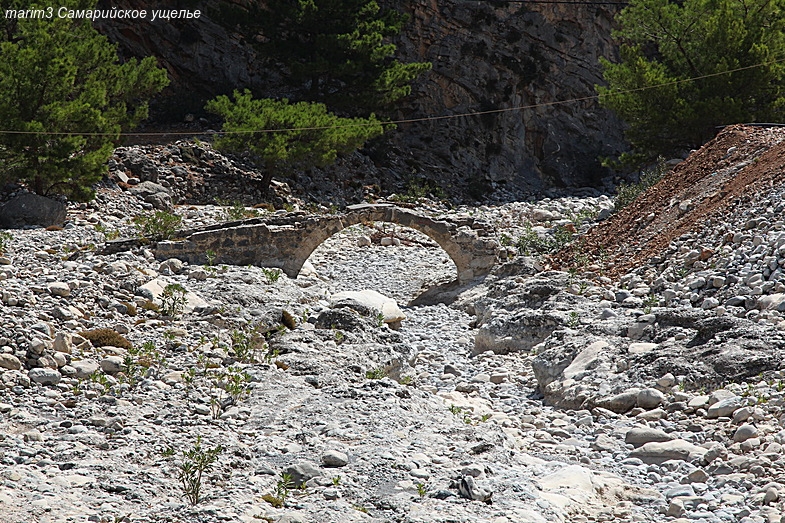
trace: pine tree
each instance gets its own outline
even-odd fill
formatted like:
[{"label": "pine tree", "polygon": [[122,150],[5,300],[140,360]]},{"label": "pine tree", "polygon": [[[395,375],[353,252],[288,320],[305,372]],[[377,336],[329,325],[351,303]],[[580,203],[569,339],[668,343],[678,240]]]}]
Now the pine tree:
[{"label": "pine tree", "polygon": [[[26,183],[37,194],[63,194],[75,200],[87,200],[93,197],[92,185],[101,179],[120,132],[137,124],[147,116],[147,99],[168,84],[167,74],[150,58],[119,63],[115,47],[92,27],[90,20],[60,18],[56,14],[51,18],[5,18],[0,23],[0,128],[20,134],[0,133],[0,180]],[[64,0],[57,5],[77,10],[94,8],[96,0]],[[0,1],[0,15],[11,9],[25,9],[30,7],[29,3],[16,0]]]},{"label": "pine tree", "polygon": [[716,133],[716,126],[742,122],[779,121],[785,116],[785,98],[783,94],[783,78],[785,74],[785,0],[633,0],[617,17],[619,28],[614,34],[621,42],[619,63],[602,60],[607,87],[598,87],[601,104],[617,112],[627,125],[626,136],[634,149],[622,159],[633,161],[649,160],[659,155],[671,155],[699,146]]},{"label": "pine tree", "polygon": [[206,110],[224,118],[222,130],[225,134],[216,139],[215,146],[220,149],[240,154],[250,153],[252,159],[264,168],[263,189],[267,189],[275,173],[287,175],[294,169],[300,167],[325,166],[334,162],[340,154],[347,154],[362,146],[366,141],[384,133],[384,125],[372,115],[368,118],[342,118],[328,112],[324,104],[306,102],[290,103],[286,100],[255,99],[247,89],[244,93],[234,92],[234,101],[223,95],[207,103]]},{"label": "pine tree", "polygon": [[395,58],[397,46],[389,40],[400,33],[408,17],[394,10],[382,10],[375,0],[270,0],[264,30],[268,43],[263,46],[263,52],[288,66],[294,83],[309,85],[307,100],[325,103],[332,109],[356,115],[387,108],[393,103],[411,93],[411,81],[431,67],[430,63],[404,63]]}]

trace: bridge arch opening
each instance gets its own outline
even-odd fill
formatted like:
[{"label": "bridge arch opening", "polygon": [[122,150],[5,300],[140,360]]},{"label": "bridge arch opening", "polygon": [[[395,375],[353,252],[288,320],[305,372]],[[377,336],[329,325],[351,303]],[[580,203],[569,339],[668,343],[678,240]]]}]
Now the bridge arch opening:
[{"label": "bridge arch opening", "polygon": [[[327,238],[314,249],[307,260],[314,268],[319,277],[326,280],[332,293],[349,290],[373,290],[392,298],[402,304],[409,303],[428,289],[458,280],[458,272],[456,264],[445,250],[430,237],[415,229],[388,222],[373,222],[365,224],[358,224],[347,227]],[[364,267],[364,271],[357,271],[358,266]]]}]

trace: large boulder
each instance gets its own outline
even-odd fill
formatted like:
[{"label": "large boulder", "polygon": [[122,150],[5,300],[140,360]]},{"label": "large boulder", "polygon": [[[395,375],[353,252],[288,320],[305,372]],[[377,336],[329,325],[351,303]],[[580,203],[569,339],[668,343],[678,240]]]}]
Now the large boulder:
[{"label": "large boulder", "polygon": [[332,296],[330,301],[333,308],[348,307],[354,309],[363,314],[369,309],[375,313],[383,315],[383,322],[393,327],[397,327],[406,317],[404,313],[399,308],[395,300],[373,290],[364,290],[360,291],[346,291],[340,292]]},{"label": "large boulder", "polygon": [[0,228],[18,228],[37,225],[45,227],[54,226],[62,226],[66,218],[66,206],[62,203],[33,193],[25,192],[14,197],[0,207]]},{"label": "large boulder", "polygon": [[161,185],[150,181],[145,181],[129,189],[131,194],[150,204],[156,209],[170,211],[173,207],[171,196],[168,190]]}]

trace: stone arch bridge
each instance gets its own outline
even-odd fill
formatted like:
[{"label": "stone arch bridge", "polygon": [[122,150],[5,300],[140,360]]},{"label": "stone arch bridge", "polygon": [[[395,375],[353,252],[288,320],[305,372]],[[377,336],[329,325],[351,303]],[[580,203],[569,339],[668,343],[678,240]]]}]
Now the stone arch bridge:
[{"label": "stone arch bridge", "polygon": [[389,222],[412,228],[426,234],[444,249],[456,265],[459,283],[465,283],[488,274],[498,260],[500,246],[486,226],[470,217],[453,217],[433,218],[422,213],[388,204],[362,204],[347,207],[344,213],[332,215],[309,215],[297,213],[232,222],[181,232],[182,240],[158,242],[156,249],[156,259],[176,258],[196,264],[207,264],[207,251],[215,253],[214,264],[251,265],[280,268],[291,278],[295,278],[310,255],[325,240],[347,227],[361,223]]}]

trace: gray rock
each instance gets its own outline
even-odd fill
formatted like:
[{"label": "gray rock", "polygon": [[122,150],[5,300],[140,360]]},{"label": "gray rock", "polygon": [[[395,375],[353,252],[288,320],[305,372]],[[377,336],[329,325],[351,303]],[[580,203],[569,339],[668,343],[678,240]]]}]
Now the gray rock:
[{"label": "gray rock", "polygon": [[681,439],[676,439],[665,442],[653,442],[647,443],[636,449],[631,452],[629,456],[640,458],[644,463],[655,464],[659,464],[669,460],[674,460],[691,461],[703,457],[708,450]]},{"label": "gray rock", "polygon": [[463,476],[458,482],[457,488],[460,496],[469,500],[485,502],[490,502],[492,497],[492,491],[479,485],[472,476]]},{"label": "gray rock", "polygon": [[717,459],[724,459],[728,456],[728,451],[726,447],[721,443],[717,443],[710,448],[706,453],[703,458],[703,463],[708,464]]},{"label": "gray rock", "polygon": [[129,192],[133,195],[152,205],[156,209],[170,211],[173,207],[171,196],[168,190],[164,187],[151,181],[145,181],[129,189]]},{"label": "gray rock", "polygon": [[71,354],[74,348],[73,339],[71,335],[63,332],[59,332],[55,337],[53,341],[53,351],[60,352],[66,354]]},{"label": "gray rock", "polygon": [[71,290],[68,284],[63,282],[53,282],[47,285],[48,291],[54,296],[63,297],[67,297],[71,295]]},{"label": "gray rock", "polygon": [[702,468],[697,468],[690,473],[681,481],[684,483],[703,483],[707,482],[710,476]]},{"label": "gray rock", "polygon": [[652,388],[647,388],[640,391],[637,396],[637,405],[642,408],[649,410],[657,407],[665,401],[665,397],[663,393],[656,389]]},{"label": "gray rock", "polygon": [[714,403],[708,408],[707,415],[708,418],[713,418],[731,416],[736,409],[746,406],[747,402],[745,398],[738,396],[732,396]]},{"label": "gray rock", "polygon": [[295,486],[298,487],[311,479],[322,475],[322,472],[312,463],[305,461],[286,467],[283,472],[290,475]]},{"label": "gray rock", "polygon": [[115,374],[121,372],[123,369],[124,362],[124,358],[120,356],[116,356],[108,356],[104,358],[100,362],[100,366],[103,371],[109,374]]},{"label": "gray rock", "polygon": [[335,488],[325,488],[322,494],[326,500],[335,500],[340,499],[341,495],[339,490]]},{"label": "gray rock", "polygon": [[630,410],[635,407],[640,390],[633,387],[632,389],[598,401],[597,405],[613,412],[622,414]]},{"label": "gray rock", "polygon": [[590,446],[593,450],[611,452],[617,450],[619,446],[618,442],[614,439],[604,434],[601,434],[596,437],[595,441],[592,442]]},{"label": "gray rock", "polygon": [[29,370],[28,375],[31,381],[37,383],[44,385],[53,385],[59,383],[61,379],[61,375],[57,370],[49,368],[35,368]]},{"label": "gray rock", "polygon": [[476,478],[481,477],[484,473],[484,467],[478,464],[472,464],[462,468],[460,472],[462,476],[470,476]]},{"label": "gray rock", "polygon": [[748,439],[756,437],[758,433],[757,428],[753,425],[749,424],[745,424],[738,427],[733,436],[733,442],[743,442],[748,440]]},{"label": "gray rock", "polygon": [[704,407],[708,406],[709,402],[709,396],[704,395],[700,395],[693,398],[688,401],[687,406],[694,409],[704,408]]},{"label": "gray rock", "polygon": [[88,378],[100,368],[99,362],[91,359],[84,359],[82,360],[76,360],[72,361],[70,365],[75,369],[75,377],[81,379]]},{"label": "gray rock", "polygon": [[162,274],[166,275],[175,274],[180,274],[182,271],[184,266],[184,262],[176,258],[169,258],[159,264],[158,271]]},{"label": "gray rock", "polygon": [[444,374],[451,374],[457,377],[459,377],[463,374],[452,365],[448,364],[446,364],[443,369]]},{"label": "gray rock", "polygon": [[347,455],[345,453],[335,450],[328,450],[323,454],[321,458],[324,465],[328,467],[342,467],[348,464],[349,460]]},{"label": "gray rock", "polygon": [[651,442],[665,442],[674,439],[671,435],[659,429],[648,427],[637,427],[628,431],[625,435],[625,443],[638,447]]},{"label": "gray rock", "polygon": [[668,489],[664,492],[666,499],[670,500],[677,497],[695,496],[695,492],[692,486],[688,484],[684,484],[686,485],[682,485]]},{"label": "gray rock", "polygon": [[37,225],[45,227],[54,226],[62,226],[66,218],[66,208],[63,203],[31,193],[26,192],[16,196],[0,207],[0,228],[19,228],[31,225]]},{"label": "gray rock", "polygon": [[31,430],[23,433],[23,438],[25,442],[39,442],[43,441],[43,436],[41,432],[37,430]]},{"label": "gray rock", "polygon": [[673,374],[669,372],[665,374],[657,380],[657,385],[664,389],[668,389],[676,384],[676,380]]},{"label": "gray rock", "polygon": [[620,290],[615,293],[615,298],[616,302],[621,303],[628,298],[632,296],[632,292],[625,290]]},{"label": "gray rock", "polygon": [[717,389],[709,394],[708,400],[708,404],[712,405],[722,400],[735,397],[735,394],[726,389]]},{"label": "gray rock", "polygon": [[738,409],[733,413],[732,422],[735,424],[740,424],[747,420],[753,413],[754,409],[750,406],[746,406]]}]

